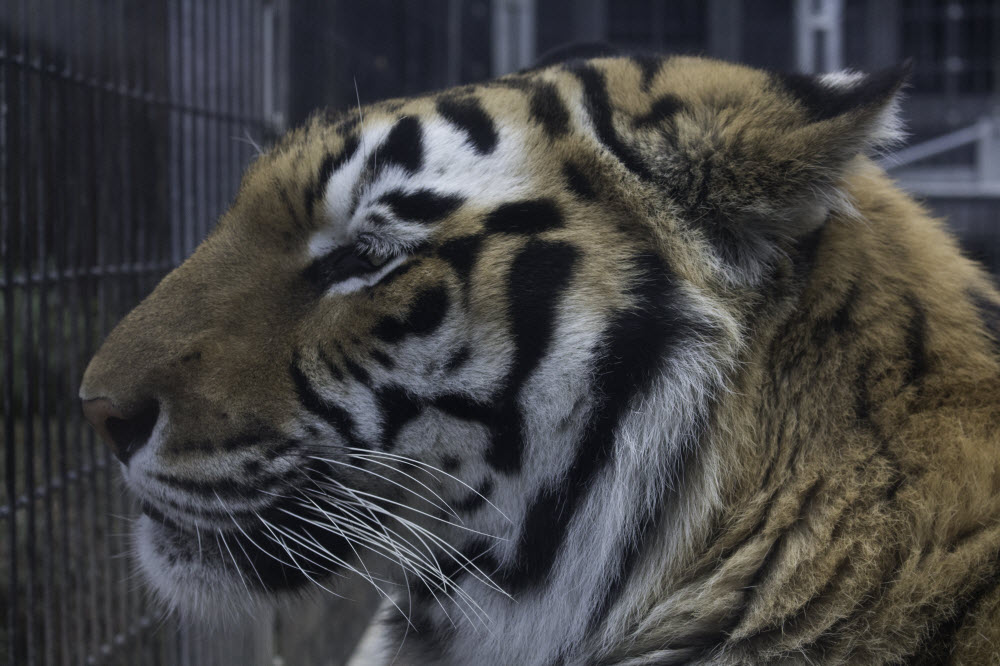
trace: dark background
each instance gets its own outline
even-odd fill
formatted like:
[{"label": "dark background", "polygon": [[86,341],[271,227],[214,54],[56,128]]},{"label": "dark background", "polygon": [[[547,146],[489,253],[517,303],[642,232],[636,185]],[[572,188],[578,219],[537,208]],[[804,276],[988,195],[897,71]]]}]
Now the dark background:
[{"label": "dark background", "polygon": [[997,96],[1000,79],[1000,3],[987,0],[7,0],[0,3],[0,259],[3,455],[0,464],[0,661],[15,664],[273,664],[337,664],[346,660],[378,599],[361,585],[346,588],[350,603],[326,596],[245,621],[224,632],[165,619],[148,603],[129,563],[126,534],[133,508],[118,486],[116,462],[81,421],[75,395],[86,361],[112,325],[193,249],[234,196],[241,172],[260,147],[323,106],[338,108],[475,81],[529,66],[543,53],[567,42],[605,42],[631,49],[708,55],[784,71],[874,70],[912,57],[915,69],[903,110],[912,135],[908,146],[883,161],[898,182],[951,224],[968,252],[1000,273],[1000,137]]}]

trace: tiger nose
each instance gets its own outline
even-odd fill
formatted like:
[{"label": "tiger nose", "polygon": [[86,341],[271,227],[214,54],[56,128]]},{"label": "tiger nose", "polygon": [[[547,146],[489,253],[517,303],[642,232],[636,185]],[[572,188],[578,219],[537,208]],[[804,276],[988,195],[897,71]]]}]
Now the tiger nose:
[{"label": "tiger nose", "polygon": [[155,400],[148,400],[129,412],[124,412],[117,408],[108,398],[96,398],[82,401],[83,414],[100,436],[111,448],[116,457],[123,463],[127,464],[130,458],[148,442],[159,415],[159,403]]}]

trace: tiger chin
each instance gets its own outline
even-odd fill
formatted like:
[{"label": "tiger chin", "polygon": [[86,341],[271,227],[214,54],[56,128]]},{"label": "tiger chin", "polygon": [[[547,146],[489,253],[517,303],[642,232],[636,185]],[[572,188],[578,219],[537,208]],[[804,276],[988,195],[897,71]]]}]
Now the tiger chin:
[{"label": "tiger chin", "polygon": [[702,58],[614,56],[557,61],[488,82],[311,118],[250,165],[233,204],[201,246],[112,331],[86,371],[80,394],[87,417],[118,456],[126,485],[144,507],[134,539],[144,577],[170,608],[208,618],[304,590],[332,590],[343,576],[364,577],[384,595],[386,662],[468,664],[980,664],[1000,661],[1000,295],[983,270],[963,257],[952,238],[869,158],[901,138],[897,107],[906,67],[873,74],[780,75]]}]

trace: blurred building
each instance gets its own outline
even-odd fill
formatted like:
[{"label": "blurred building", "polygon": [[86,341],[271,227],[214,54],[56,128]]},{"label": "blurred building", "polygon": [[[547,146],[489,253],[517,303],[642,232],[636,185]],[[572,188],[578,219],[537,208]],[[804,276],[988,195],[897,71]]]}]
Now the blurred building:
[{"label": "blurred building", "polygon": [[913,74],[903,112],[911,135],[908,147],[885,161],[896,178],[942,217],[948,217],[971,253],[1000,273],[1000,113],[1000,3],[993,0],[424,0],[416,3],[397,0],[346,1],[298,0],[287,4],[290,43],[285,106],[293,125],[321,106],[342,107],[474,81],[530,66],[538,55],[570,42],[605,42],[626,48],[709,55],[771,69],[823,72],[848,68],[871,71],[912,58]]}]

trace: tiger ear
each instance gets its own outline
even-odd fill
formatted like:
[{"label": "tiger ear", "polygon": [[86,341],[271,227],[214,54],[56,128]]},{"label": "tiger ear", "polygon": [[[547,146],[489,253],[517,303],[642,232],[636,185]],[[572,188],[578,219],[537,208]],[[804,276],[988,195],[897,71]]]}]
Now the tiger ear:
[{"label": "tiger ear", "polygon": [[[907,59],[902,64],[869,74],[847,70],[820,75],[786,74],[777,75],[777,79],[783,88],[806,112],[806,133],[813,133],[849,158],[861,152],[887,148],[898,144],[906,137],[899,115],[899,94],[909,77],[913,63]],[[820,125],[829,121],[829,126]]]},{"label": "tiger ear", "polygon": [[664,162],[677,169],[666,178],[673,199],[684,207],[692,223],[702,228],[720,250],[720,254],[738,264],[740,269],[759,276],[763,265],[779,252],[779,242],[802,238],[817,230],[835,212],[851,215],[854,211],[849,193],[843,187],[850,170],[859,164],[855,157],[898,143],[904,136],[898,110],[899,94],[910,71],[908,63],[869,75],[847,72],[815,76],[795,74],[771,75],[758,97],[736,108],[710,109],[679,132],[676,155]]}]

